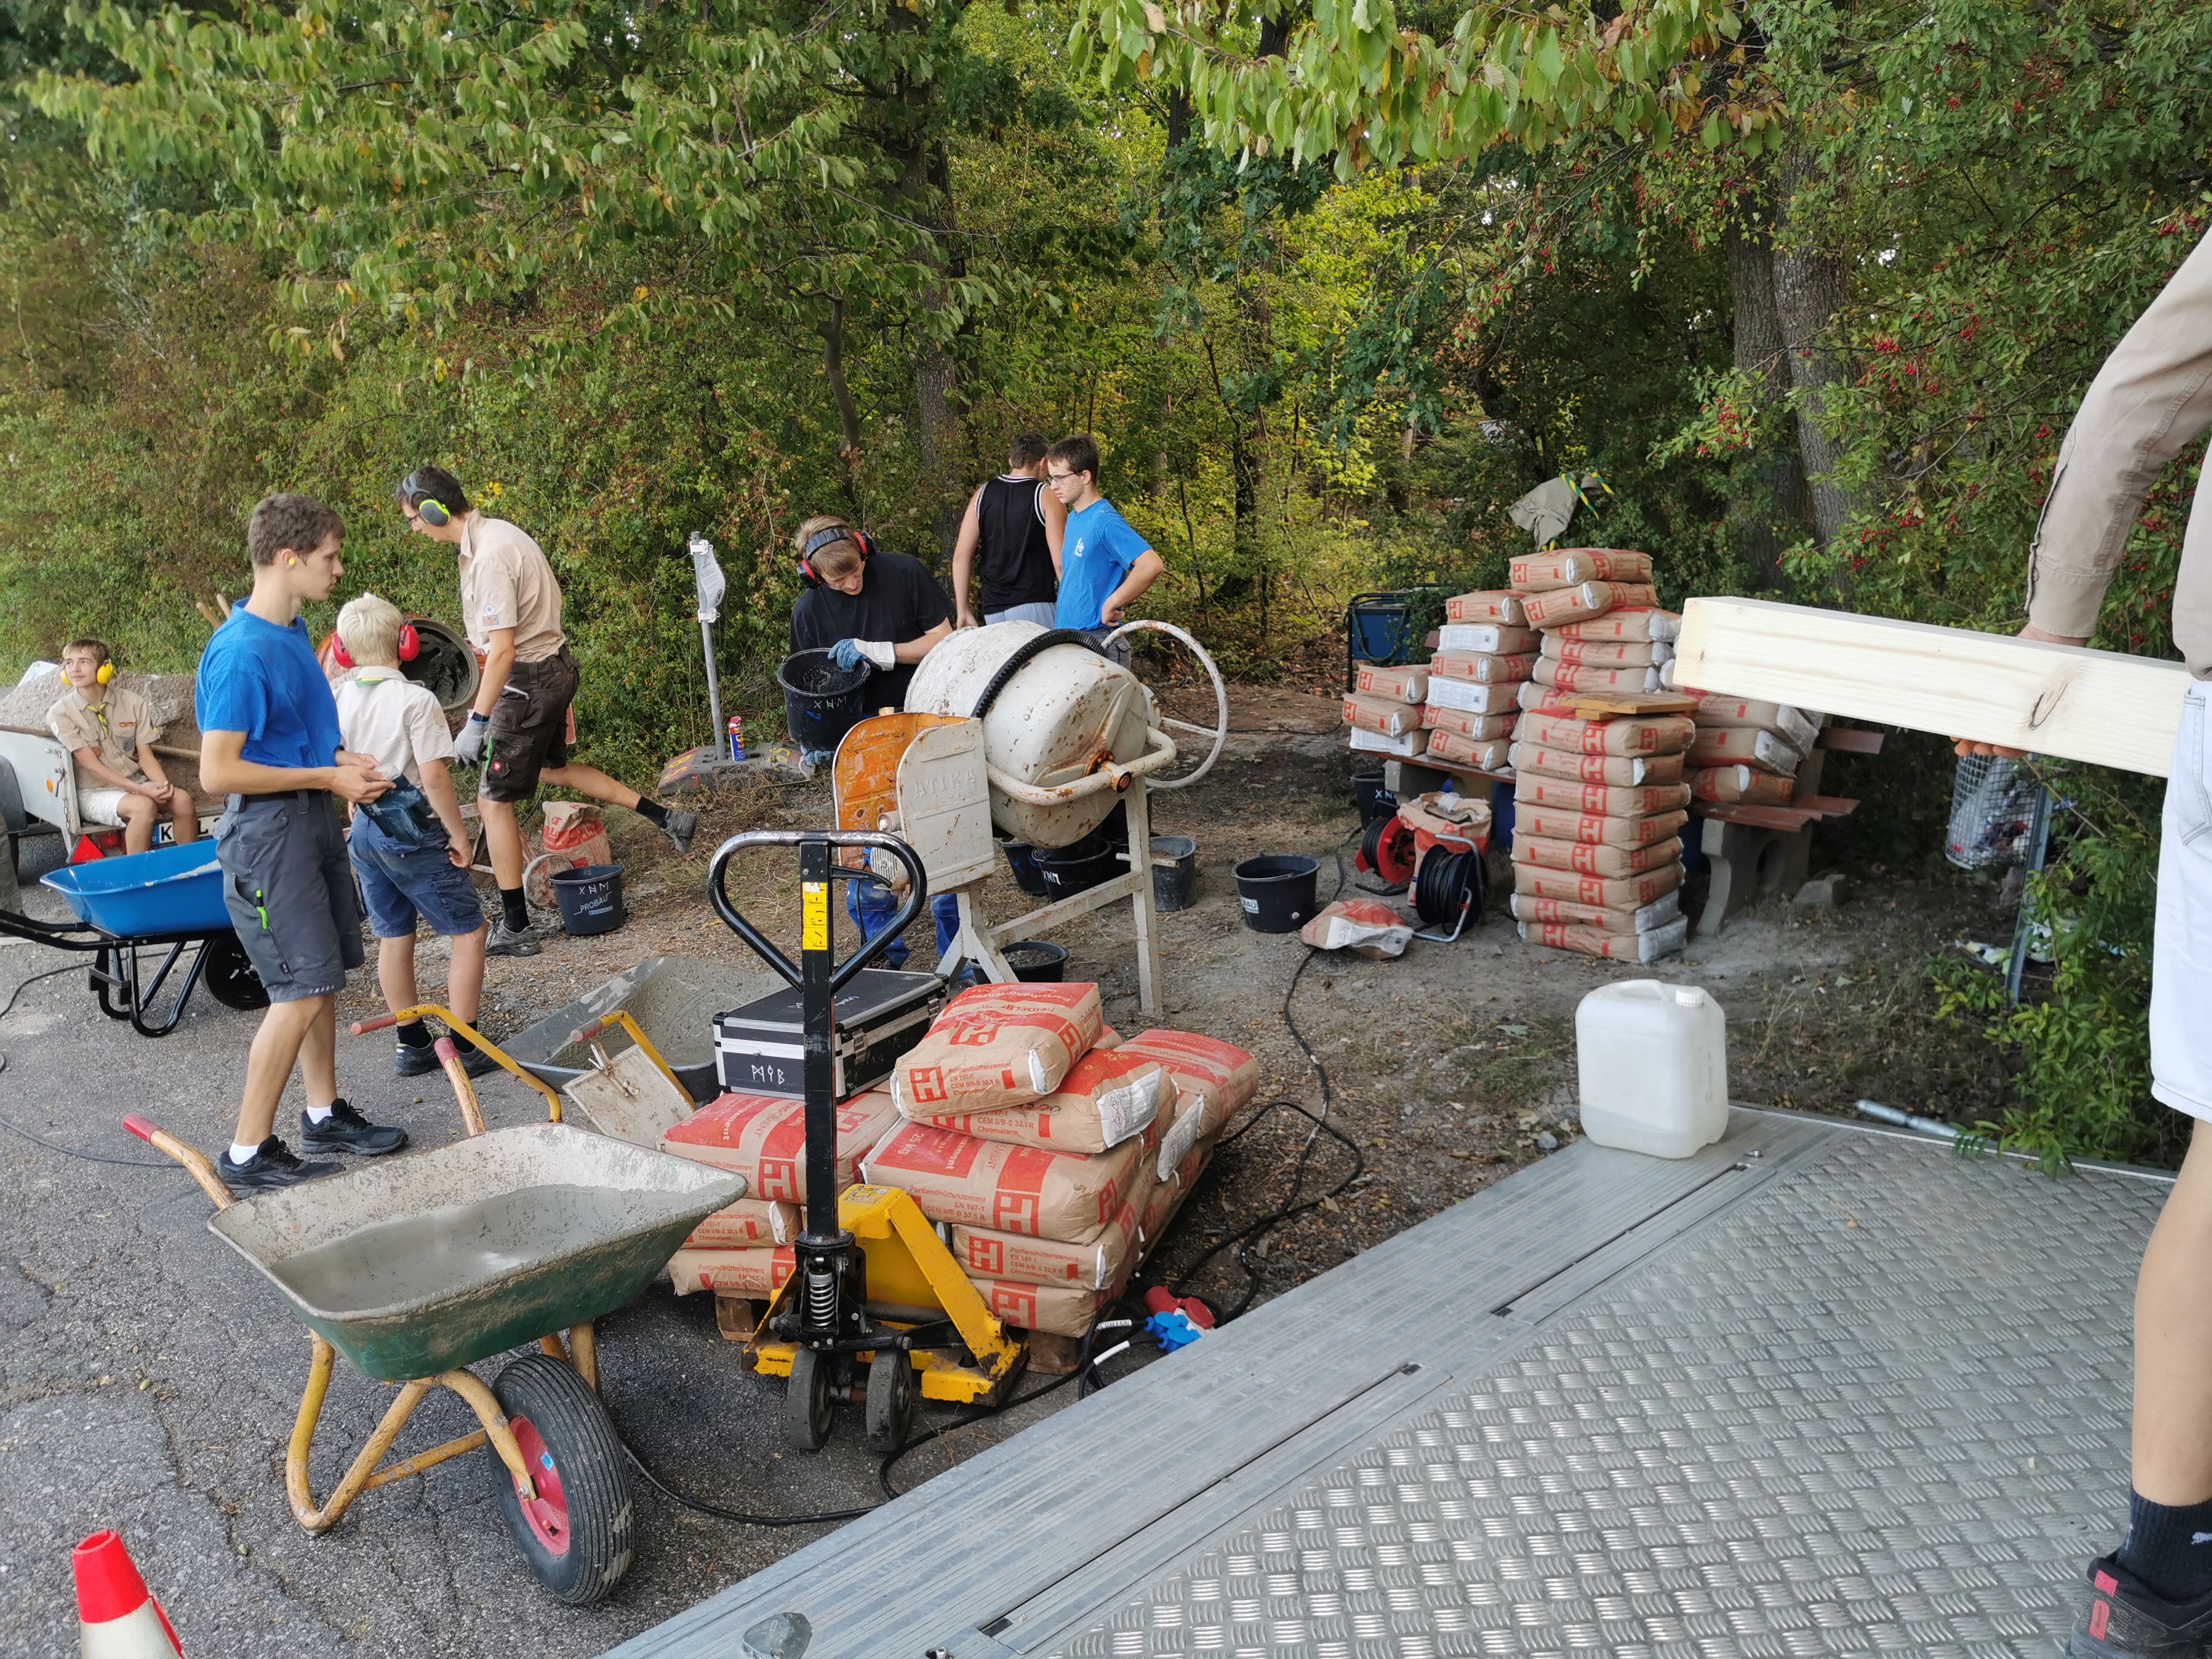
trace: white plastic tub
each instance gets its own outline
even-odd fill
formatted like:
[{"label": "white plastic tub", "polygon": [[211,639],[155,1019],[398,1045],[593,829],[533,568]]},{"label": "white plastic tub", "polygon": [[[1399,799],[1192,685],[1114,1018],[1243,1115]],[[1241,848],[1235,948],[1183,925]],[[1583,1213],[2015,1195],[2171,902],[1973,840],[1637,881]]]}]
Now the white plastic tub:
[{"label": "white plastic tub", "polygon": [[1597,1144],[1662,1158],[1682,1158],[1723,1137],[1728,1124],[1725,1015],[1704,988],[1638,978],[1602,987],[1584,997],[1576,1012],[1582,1131]]}]

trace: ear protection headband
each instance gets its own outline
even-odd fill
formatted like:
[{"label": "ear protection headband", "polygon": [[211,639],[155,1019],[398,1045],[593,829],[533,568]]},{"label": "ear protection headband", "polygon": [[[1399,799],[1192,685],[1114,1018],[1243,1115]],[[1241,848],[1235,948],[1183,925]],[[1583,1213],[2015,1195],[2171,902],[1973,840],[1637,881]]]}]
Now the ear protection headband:
[{"label": "ear protection headband", "polygon": [[[420,653],[420,639],[415,626],[410,623],[404,624],[398,639],[398,656],[402,664],[415,660]],[[356,666],[340,636],[334,632],[331,637],[332,659],[341,668],[350,669]]]},{"label": "ear protection headband", "polygon": [[864,566],[877,550],[872,538],[865,532],[851,526],[834,526],[817,532],[803,546],[795,568],[803,582],[808,588],[817,588],[825,585],[825,580],[813,568],[811,562],[812,556],[823,547],[836,542],[850,540],[860,548]]},{"label": "ear protection headband", "polygon": [[[418,483],[419,473],[410,473],[400,484],[401,494],[422,521],[435,527],[443,527],[453,522],[453,513],[444,503],[425,491]],[[404,656],[403,660],[412,659]]]},{"label": "ear protection headband", "polygon": [[117,671],[112,660],[101,664],[95,675],[96,682],[103,686],[113,682]]}]

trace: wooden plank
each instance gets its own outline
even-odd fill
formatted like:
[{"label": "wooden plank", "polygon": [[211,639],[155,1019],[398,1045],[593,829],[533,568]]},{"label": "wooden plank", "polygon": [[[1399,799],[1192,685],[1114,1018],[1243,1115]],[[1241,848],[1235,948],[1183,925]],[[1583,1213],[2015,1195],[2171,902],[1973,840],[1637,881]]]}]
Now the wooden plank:
[{"label": "wooden plank", "polygon": [[1826,816],[1818,811],[1790,805],[1776,805],[1744,803],[1693,803],[1692,809],[1695,815],[1723,822],[1793,833]]},{"label": "wooden plank", "polygon": [[1856,727],[1828,726],[1821,729],[1814,740],[1814,748],[1829,750],[1869,755],[1880,754],[1883,750],[1885,733]]},{"label": "wooden plank", "polygon": [[2181,663],[1765,601],[1718,597],[1688,600],[1676,652],[1680,678],[1711,691],[1826,710],[1829,713],[2159,775],[2167,774],[2190,673]]},{"label": "wooden plank", "polygon": [[1825,818],[1835,818],[1850,815],[1861,803],[1856,799],[1801,793],[1787,804],[1793,808],[1813,811]]},{"label": "wooden plank", "polygon": [[1565,700],[1572,704],[1577,719],[1601,720],[1623,716],[1645,718],[1695,712],[1699,701],[1697,697],[1672,693],[1568,693]]}]

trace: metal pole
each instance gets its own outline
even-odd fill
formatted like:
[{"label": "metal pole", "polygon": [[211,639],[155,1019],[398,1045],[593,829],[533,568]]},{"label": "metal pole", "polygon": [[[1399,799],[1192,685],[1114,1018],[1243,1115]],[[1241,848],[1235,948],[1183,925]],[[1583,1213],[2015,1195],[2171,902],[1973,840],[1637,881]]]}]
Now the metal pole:
[{"label": "metal pole", "polygon": [[807,1195],[805,1242],[818,1245],[834,1244],[841,1234],[836,1169],[836,1123],[833,1060],[835,1001],[830,900],[830,845],[826,838],[811,836],[801,840],[803,1066]]},{"label": "metal pole", "polygon": [[731,758],[727,751],[727,734],[719,699],[719,682],[713,642],[711,620],[702,613],[699,620],[702,633],[707,684],[709,697],[712,732],[709,746],[720,748],[723,760]]},{"label": "metal pole", "polygon": [[[2021,996],[2032,917],[2032,897],[2024,886],[2007,969],[2008,1001],[2017,1006]],[[2039,785],[2033,806],[2027,833],[2029,862],[2026,871],[2030,879],[2042,872],[2045,865],[2051,802],[2049,787]]]}]

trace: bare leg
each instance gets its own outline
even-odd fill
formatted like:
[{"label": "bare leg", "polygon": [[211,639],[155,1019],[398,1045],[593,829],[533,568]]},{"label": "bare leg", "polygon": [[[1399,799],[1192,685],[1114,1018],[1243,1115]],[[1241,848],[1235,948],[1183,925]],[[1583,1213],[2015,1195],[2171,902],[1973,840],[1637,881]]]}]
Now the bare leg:
[{"label": "bare leg", "polygon": [[2178,1179],[2151,1236],[2140,1271],[2135,1310],[2135,1381],[2132,1450],[2134,1490],[2150,1503],[2179,1508],[2212,1500],[2212,1297],[2207,1297],[2204,1264],[2212,1258],[2212,1129],[2198,1121]]},{"label": "bare leg", "polygon": [[[276,1107],[310,1030],[319,1027],[325,1033],[324,1071],[330,1073],[335,1039],[334,998],[326,996],[274,1002],[268,1008],[251,1048],[246,1085],[235,1137],[240,1144],[258,1145],[270,1134]],[[335,1087],[318,1103],[328,1105]]]},{"label": "bare leg", "polygon": [[556,787],[574,790],[599,801],[635,811],[641,797],[639,793],[593,767],[574,763],[566,766],[541,771],[541,781]]},{"label": "bare leg", "polygon": [[170,804],[173,842],[177,844],[187,844],[198,839],[198,810],[190,793],[180,788],[173,794]]},{"label": "bare leg", "polygon": [[320,1013],[302,1035],[300,1054],[307,1103],[311,1109],[327,1108],[337,1099],[338,1091],[335,1065],[336,1030],[334,997],[319,998]]},{"label": "bare leg", "polygon": [[522,838],[514,804],[493,800],[479,796],[477,803],[497,885],[503,890],[511,890],[522,885],[525,864]]},{"label": "bare leg", "polygon": [[143,796],[125,794],[119,805],[118,816],[122,822],[125,854],[135,854],[149,850],[153,843],[156,823],[156,812],[153,803]]},{"label": "bare leg", "polygon": [[471,933],[449,939],[451,951],[447,985],[447,1006],[457,1017],[473,1026],[477,1021],[484,972],[488,927],[482,925]]},{"label": "bare leg", "polygon": [[396,1014],[417,1004],[418,997],[415,971],[415,938],[409,936],[379,939],[377,966],[380,989],[390,1012]]}]

